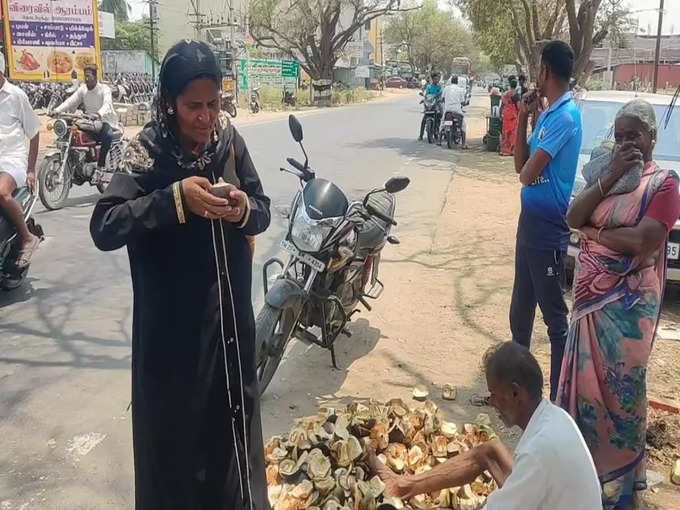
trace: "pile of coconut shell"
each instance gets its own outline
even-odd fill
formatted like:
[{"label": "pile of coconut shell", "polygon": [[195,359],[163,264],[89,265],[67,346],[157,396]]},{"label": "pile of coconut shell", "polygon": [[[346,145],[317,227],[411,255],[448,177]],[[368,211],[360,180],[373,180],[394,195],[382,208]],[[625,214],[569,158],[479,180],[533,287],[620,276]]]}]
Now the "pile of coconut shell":
[{"label": "pile of coconut shell", "polygon": [[469,485],[443,490],[438,493],[421,495],[406,501],[386,498],[384,483],[368,468],[367,453],[371,447],[377,454],[379,459],[397,473],[411,474],[424,472],[458,454],[495,437],[486,415],[480,415],[475,424],[466,424],[461,431],[455,424],[442,419],[440,411],[432,401],[428,401],[420,408],[412,409],[399,398],[386,402],[354,403],[344,407],[323,407],[316,416],[299,419],[287,435],[273,437],[265,446],[266,475],[270,502],[274,510],[365,510],[411,508],[418,510],[449,508],[460,510],[477,510],[483,506],[487,497],[496,487],[491,477],[485,474]]}]

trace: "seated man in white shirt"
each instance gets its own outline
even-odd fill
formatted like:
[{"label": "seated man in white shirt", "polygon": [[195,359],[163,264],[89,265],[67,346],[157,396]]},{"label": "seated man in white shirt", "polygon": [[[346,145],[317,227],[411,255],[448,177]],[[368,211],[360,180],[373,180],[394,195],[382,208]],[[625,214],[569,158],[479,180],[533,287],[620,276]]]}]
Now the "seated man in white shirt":
[{"label": "seated man in white shirt", "polygon": [[602,508],[600,487],[594,463],[580,432],[571,417],[563,410],[542,397],[543,378],[539,365],[528,349],[514,342],[507,342],[493,348],[485,356],[484,361],[487,383],[490,394],[489,404],[496,408],[506,427],[518,426],[524,430],[513,457],[499,440],[493,440],[452,458],[429,471],[415,475],[396,475],[373,455],[369,458],[371,466],[385,483],[387,496],[406,500],[416,495],[464,485],[472,482],[483,472],[488,471],[500,487],[487,498],[485,510],[596,510]]},{"label": "seated man in white shirt", "polygon": [[[22,269],[28,266],[30,259],[40,240],[28,230],[20,204],[12,196],[17,187],[27,186],[33,191],[35,184],[35,166],[38,152],[40,123],[25,93],[19,88],[7,81],[4,76],[5,64],[4,56],[0,52],[0,210],[15,227],[23,244],[17,258],[17,268]],[[26,141],[30,139],[30,147],[27,152]]]},{"label": "seated man in white shirt", "polygon": [[444,117],[447,112],[452,112],[453,114],[458,116],[461,122],[461,141],[463,149],[467,149],[466,138],[466,123],[462,107],[462,103],[464,102],[466,90],[458,85],[458,77],[454,75],[450,78],[451,83],[445,87],[443,93],[444,107]]},{"label": "seated man in white shirt", "polygon": [[84,74],[85,83],[79,86],[75,92],[53,111],[57,113],[71,112],[83,105],[85,113],[96,117],[102,121],[102,129],[97,133],[91,134],[101,145],[97,165],[101,171],[105,166],[107,155],[111,147],[114,137],[120,135],[117,117],[113,106],[112,93],[108,86],[97,82],[97,65],[90,64],[85,67]]}]

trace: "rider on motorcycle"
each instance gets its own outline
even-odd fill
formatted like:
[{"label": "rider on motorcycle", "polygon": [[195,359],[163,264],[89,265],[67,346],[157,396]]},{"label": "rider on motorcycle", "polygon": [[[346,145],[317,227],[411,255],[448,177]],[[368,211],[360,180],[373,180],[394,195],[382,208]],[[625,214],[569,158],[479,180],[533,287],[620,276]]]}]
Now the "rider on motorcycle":
[{"label": "rider on motorcycle", "polygon": [[[5,216],[15,227],[22,242],[16,265],[19,270],[28,266],[30,259],[40,240],[28,230],[20,204],[13,197],[13,193],[17,187],[27,186],[33,191],[35,184],[35,165],[38,153],[40,121],[31,107],[28,97],[21,89],[7,81],[4,75],[5,65],[4,55],[0,52],[0,209]],[[30,139],[30,149],[26,150],[26,139]]]},{"label": "rider on motorcycle", "polygon": [[466,90],[458,85],[458,77],[455,75],[451,77],[451,83],[445,87],[443,94],[444,102],[444,116],[447,112],[451,112],[460,119],[461,127],[461,145],[463,149],[467,149],[466,140],[466,124],[462,104],[464,102],[466,94]]},{"label": "rider on motorcycle", "polygon": [[111,90],[108,86],[97,82],[97,65],[89,64],[84,71],[85,83],[78,88],[73,94],[53,111],[57,113],[75,111],[79,106],[84,105],[85,114],[94,116],[103,122],[99,132],[90,134],[101,144],[97,165],[99,170],[103,170],[106,164],[106,157],[115,138],[120,135],[117,116],[114,109]]},{"label": "rider on motorcycle", "polygon": [[[432,82],[426,87],[424,96],[432,95],[436,96],[439,101],[442,95],[442,87],[440,83],[440,73],[437,71],[433,71],[431,75]],[[426,117],[424,114],[421,123],[420,132],[418,140],[422,142],[426,123]],[[437,115],[435,119],[434,133],[438,133],[440,119],[442,115]]]}]

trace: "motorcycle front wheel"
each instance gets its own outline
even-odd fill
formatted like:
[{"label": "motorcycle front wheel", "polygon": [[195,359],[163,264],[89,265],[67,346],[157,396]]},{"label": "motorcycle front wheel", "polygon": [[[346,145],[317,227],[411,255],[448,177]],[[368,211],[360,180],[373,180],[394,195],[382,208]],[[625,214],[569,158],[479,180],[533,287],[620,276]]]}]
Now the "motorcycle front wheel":
[{"label": "motorcycle front wheel", "polygon": [[61,157],[55,154],[44,159],[41,163],[38,172],[39,190],[39,197],[43,205],[50,210],[56,210],[62,208],[68,197],[71,185],[71,173],[67,163],[62,180],[59,183],[59,173],[61,165]]},{"label": "motorcycle front wheel", "polygon": [[434,128],[432,119],[428,119],[426,125],[428,143],[431,144],[434,142]]},{"label": "motorcycle front wheel", "polygon": [[265,303],[256,320],[256,366],[260,395],[264,393],[279,365],[296,324],[296,314],[293,307],[277,308]]},{"label": "motorcycle front wheel", "polygon": [[251,111],[253,114],[257,114],[260,110],[260,107],[258,103],[256,102],[252,103],[251,103],[250,107]]}]

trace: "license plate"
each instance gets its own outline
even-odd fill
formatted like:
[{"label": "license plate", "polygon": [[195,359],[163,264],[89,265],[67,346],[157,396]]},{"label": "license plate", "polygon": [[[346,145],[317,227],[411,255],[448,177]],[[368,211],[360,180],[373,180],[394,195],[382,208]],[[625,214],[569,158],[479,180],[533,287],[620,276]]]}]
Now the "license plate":
[{"label": "license plate", "polygon": [[445,120],[443,124],[445,125],[443,126],[451,126],[453,125],[453,121],[451,120]]},{"label": "license plate", "polygon": [[667,258],[670,260],[676,260],[679,258],[680,254],[680,243],[674,243],[668,242],[667,245]]},{"label": "license plate", "polygon": [[325,269],[325,263],[306,253],[301,252],[289,241],[284,238],[281,242],[281,247],[286,251],[290,253],[304,263],[308,265],[318,272],[323,272]]}]

